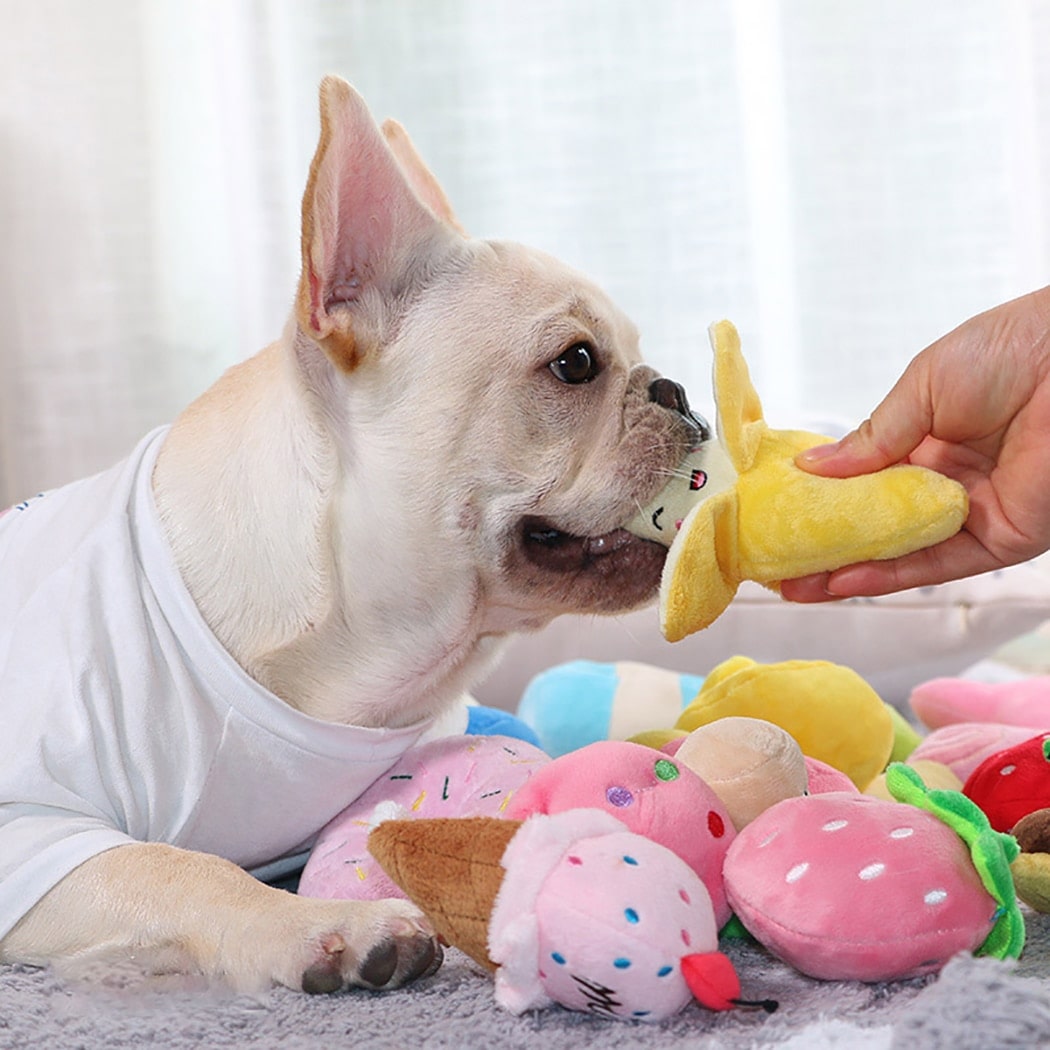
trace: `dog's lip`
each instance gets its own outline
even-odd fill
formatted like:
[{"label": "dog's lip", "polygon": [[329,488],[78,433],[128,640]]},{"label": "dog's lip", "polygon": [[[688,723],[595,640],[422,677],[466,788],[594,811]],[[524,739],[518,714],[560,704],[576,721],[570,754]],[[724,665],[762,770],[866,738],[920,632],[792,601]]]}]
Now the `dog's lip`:
[{"label": "dog's lip", "polygon": [[580,536],[562,530],[544,519],[528,516],[521,522],[521,535],[526,552],[532,561],[549,569],[577,570],[640,545],[647,545],[652,542],[642,539],[622,528],[616,528],[607,532],[591,536]]}]

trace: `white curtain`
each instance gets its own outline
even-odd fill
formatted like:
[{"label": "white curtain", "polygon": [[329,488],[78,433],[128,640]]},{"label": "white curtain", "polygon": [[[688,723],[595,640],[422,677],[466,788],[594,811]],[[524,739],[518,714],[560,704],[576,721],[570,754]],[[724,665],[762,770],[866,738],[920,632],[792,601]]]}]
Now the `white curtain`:
[{"label": "white curtain", "polygon": [[105,0],[0,0],[0,505],[112,463],[148,428],[169,419],[223,370],[278,335],[297,279],[297,204],[316,133],[316,82],[329,70],[354,81],[380,116],[394,115],[406,124],[472,233],[523,240],[560,255],[597,278],[638,321],[649,360],[686,384],[697,407],[711,410],[706,325],[723,316],[735,319],[770,420],[834,427],[863,417],[920,347],[973,313],[1050,281],[1047,160],[1050,137],[1050,1],[1037,0],[660,0]]}]

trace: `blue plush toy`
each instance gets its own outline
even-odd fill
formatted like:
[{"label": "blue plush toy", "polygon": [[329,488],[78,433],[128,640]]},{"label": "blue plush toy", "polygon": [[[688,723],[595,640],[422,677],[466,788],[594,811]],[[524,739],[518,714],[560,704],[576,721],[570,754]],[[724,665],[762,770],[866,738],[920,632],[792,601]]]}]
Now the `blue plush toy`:
[{"label": "blue plush toy", "polygon": [[647,731],[674,725],[684,707],[694,700],[704,680],[702,676],[682,674],[646,664],[624,661],[609,663],[577,660],[552,667],[533,678],[527,686],[518,708],[518,717],[536,733],[541,748],[554,758],[601,740],[625,740]]},{"label": "blue plush toy", "polygon": [[464,733],[471,735],[491,735],[508,737],[524,741],[536,747],[542,748],[537,733],[522,719],[509,712],[479,704],[467,706],[467,725]]}]

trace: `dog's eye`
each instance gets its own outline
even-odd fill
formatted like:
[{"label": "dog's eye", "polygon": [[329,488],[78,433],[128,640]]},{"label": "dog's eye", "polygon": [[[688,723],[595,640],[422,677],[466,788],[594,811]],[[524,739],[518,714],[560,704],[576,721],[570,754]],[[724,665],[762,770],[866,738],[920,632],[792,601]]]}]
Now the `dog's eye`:
[{"label": "dog's eye", "polygon": [[595,351],[588,344],[580,342],[572,345],[548,365],[550,370],[558,380],[564,383],[574,385],[590,382],[598,375],[600,369]]}]

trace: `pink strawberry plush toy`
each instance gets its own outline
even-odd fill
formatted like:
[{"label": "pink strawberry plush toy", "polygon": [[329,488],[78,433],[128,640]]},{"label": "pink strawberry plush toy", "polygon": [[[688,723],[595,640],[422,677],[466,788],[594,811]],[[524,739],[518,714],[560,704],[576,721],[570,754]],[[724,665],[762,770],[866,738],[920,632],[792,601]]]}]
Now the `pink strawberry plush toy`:
[{"label": "pink strawberry plush toy", "polygon": [[1023,946],[1024,922],[1018,910],[1009,865],[1019,851],[1015,840],[992,830],[980,809],[957,791],[928,790],[910,767],[895,763],[887,771],[889,791],[908,806],[859,794],[835,793],[788,799],[772,806],[740,832],[728,850],[724,870],[728,900],[747,929],[771,952],[801,972],[820,979],[895,980],[935,972],[957,951],[1016,958]]}]

